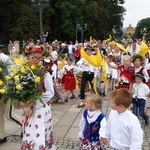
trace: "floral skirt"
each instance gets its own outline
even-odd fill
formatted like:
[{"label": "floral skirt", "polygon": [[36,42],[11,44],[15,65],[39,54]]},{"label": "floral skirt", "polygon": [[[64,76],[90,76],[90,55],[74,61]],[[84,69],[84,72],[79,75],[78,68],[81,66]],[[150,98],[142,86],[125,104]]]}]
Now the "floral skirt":
[{"label": "floral skirt", "polygon": [[81,140],[83,141],[81,142],[79,150],[106,150],[102,144],[101,145],[100,141],[97,141],[93,142],[92,140],[92,142],[86,139],[83,139],[85,140]]},{"label": "floral skirt", "polygon": [[51,99],[52,102],[54,103],[59,101],[63,102],[64,100],[63,92],[62,91],[62,87],[58,84],[56,84],[52,87],[54,87],[54,95]]},{"label": "floral skirt", "polygon": [[55,150],[55,147],[53,141],[53,130],[52,117],[51,110],[50,106],[46,104],[46,106],[41,108],[37,109],[34,110],[34,114],[30,117],[24,117],[23,120],[23,137],[22,141],[21,150]]}]

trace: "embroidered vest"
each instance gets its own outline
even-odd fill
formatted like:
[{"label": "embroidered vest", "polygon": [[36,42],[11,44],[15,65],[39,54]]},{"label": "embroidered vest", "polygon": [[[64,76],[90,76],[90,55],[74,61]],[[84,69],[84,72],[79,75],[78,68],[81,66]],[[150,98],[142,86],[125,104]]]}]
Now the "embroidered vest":
[{"label": "embroidered vest", "polygon": [[83,134],[85,139],[87,139],[92,142],[93,141],[99,141],[99,137],[100,123],[103,118],[104,118],[104,114],[102,113],[99,115],[95,121],[89,124],[87,120],[87,114],[88,116],[87,111],[88,111],[87,108],[84,112],[84,117],[86,121],[85,126],[85,128]]}]

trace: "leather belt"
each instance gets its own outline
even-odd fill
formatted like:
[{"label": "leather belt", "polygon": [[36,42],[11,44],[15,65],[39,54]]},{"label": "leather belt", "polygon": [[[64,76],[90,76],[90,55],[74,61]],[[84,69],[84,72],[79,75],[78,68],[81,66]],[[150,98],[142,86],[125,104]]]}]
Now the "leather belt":
[{"label": "leather belt", "polygon": [[82,73],[90,74],[94,74],[94,72],[89,71],[85,71]]},{"label": "leather belt", "polygon": [[121,84],[129,85],[129,83],[121,82],[118,83]]}]

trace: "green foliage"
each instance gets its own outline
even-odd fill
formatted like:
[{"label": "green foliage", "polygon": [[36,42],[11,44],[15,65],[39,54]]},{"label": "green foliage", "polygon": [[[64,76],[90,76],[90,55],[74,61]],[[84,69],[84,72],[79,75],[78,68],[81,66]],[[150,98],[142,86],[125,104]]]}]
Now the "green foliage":
[{"label": "green foliage", "polygon": [[134,35],[137,39],[138,38],[142,39],[142,35],[143,36],[141,32],[145,27],[147,31],[146,34],[146,40],[150,40],[150,18],[144,18],[146,19],[142,19],[141,22],[140,20],[135,29],[135,31]]},{"label": "green foliage", "polygon": [[[79,23],[82,25],[87,22],[87,29],[84,33],[84,38],[89,39],[90,35],[91,36],[98,39],[105,39],[111,32],[114,26],[118,29],[122,29],[123,14],[125,10],[121,4],[124,4],[124,0],[66,0],[50,0],[49,7],[43,9],[42,15],[43,19],[43,30],[49,32],[48,40],[52,40],[57,39],[65,41],[75,40],[76,34],[76,24]],[[40,29],[39,22],[39,13],[38,8],[32,8],[30,0],[0,0],[0,15],[1,19],[0,30],[0,35],[2,35],[1,39],[5,42],[10,39],[15,40],[20,40],[24,39],[27,40],[30,38],[36,39],[39,38],[39,33]],[[78,32],[78,38],[79,40],[82,33]],[[39,1],[36,1],[37,7]]]},{"label": "green foliage", "polygon": [[4,77],[7,69],[5,65],[2,63],[0,63],[0,81],[1,79],[4,83],[5,81],[5,77]]}]

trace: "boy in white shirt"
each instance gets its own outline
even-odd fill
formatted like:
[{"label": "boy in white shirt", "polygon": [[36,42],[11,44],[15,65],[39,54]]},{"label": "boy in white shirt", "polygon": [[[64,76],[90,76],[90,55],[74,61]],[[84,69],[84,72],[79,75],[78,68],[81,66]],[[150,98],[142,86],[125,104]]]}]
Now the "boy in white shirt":
[{"label": "boy in white shirt", "polygon": [[145,120],[145,125],[149,125],[149,115],[148,117],[145,113],[145,108],[147,96],[149,92],[149,88],[145,83],[146,79],[145,81],[144,74],[140,72],[137,72],[134,76],[135,81],[132,87],[133,99],[133,115],[134,113],[137,117],[138,111],[139,109],[139,113],[141,117]]},{"label": "boy in white shirt", "polygon": [[106,133],[105,138],[101,138],[102,143],[107,144],[109,139],[110,141],[110,146],[113,148],[111,149],[124,150],[140,150],[142,149],[143,137],[143,131],[141,127],[140,123],[138,119],[133,113],[128,110],[128,108],[132,102],[132,96],[128,89],[120,88],[110,93],[110,106],[112,109],[109,115],[108,121],[106,125]]}]

